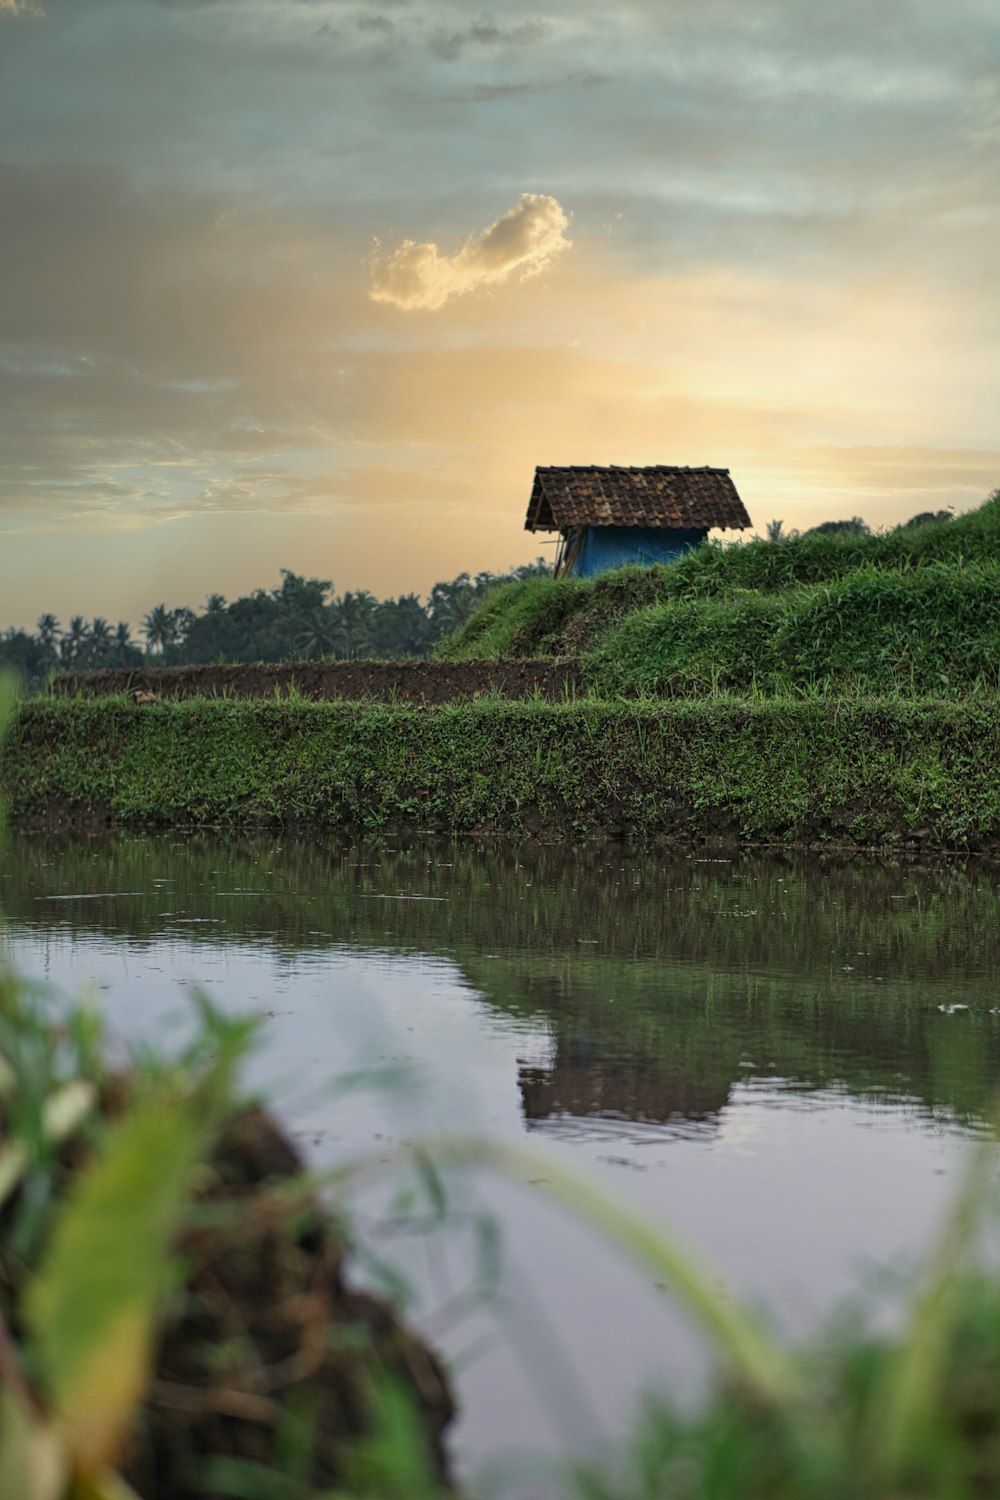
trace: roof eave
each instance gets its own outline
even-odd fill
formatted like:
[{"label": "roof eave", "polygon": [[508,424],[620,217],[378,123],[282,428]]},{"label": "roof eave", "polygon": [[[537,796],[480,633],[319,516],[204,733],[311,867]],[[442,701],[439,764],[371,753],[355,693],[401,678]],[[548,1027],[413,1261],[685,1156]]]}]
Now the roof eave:
[{"label": "roof eave", "polygon": [[532,532],[540,530],[549,531],[559,530],[560,528],[553,518],[551,508],[545,495],[540,475],[536,471],[524,530]]}]

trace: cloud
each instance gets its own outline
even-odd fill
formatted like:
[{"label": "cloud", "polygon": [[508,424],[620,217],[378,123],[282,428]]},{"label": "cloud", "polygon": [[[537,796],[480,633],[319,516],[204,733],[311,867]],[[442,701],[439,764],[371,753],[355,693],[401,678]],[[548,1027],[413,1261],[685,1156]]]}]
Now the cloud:
[{"label": "cloud", "polygon": [[436,243],[406,240],[390,255],[377,257],[372,264],[371,299],[407,310],[436,310],[452,297],[505,281],[512,272],[519,270],[524,278],[539,273],[572,244],[565,236],[570,217],[553,196],[525,192],[518,203],[486,229],[469,237],[455,255],[443,255]]},{"label": "cloud", "polygon": [[502,48],[530,46],[547,38],[552,28],[541,19],[530,19],[508,27],[501,26],[491,21],[478,21],[465,29],[448,34],[438,34],[432,42],[432,49],[445,61],[454,61],[468,48]]},{"label": "cloud", "polygon": [[511,82],[479,83],[461,91],[442,96],[446,102],[457,104],[501,101],[514,97],[541,94],[551,96],[554,92],[566,89],[589,88],[609,83],[609,76],[588,68],[556,80],[544,78]]},{"label": "cloud", "polygon": [[44,12],[42,7],[38,0],[0,0],[0,14],[42,16]]},{"label": "cloud", "polygon": [[354,24],[358,30],[373,32],[389,33],[395,29],[395,23],[389,18],[380,14],[364,15],[357,17]]}]

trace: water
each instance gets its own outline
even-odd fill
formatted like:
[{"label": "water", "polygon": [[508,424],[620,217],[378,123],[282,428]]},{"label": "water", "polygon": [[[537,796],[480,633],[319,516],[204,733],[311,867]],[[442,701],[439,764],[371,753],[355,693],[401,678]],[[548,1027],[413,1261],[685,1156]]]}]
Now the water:
[{"label": "water", "polygon": [[[761,1305],[780,1327],[802,1336],[884,1265],[899,1271],[915,1263],[953,1192],[969,1136],[979,1131],[1000,1074],[1000,884],[995,866],[748,854],[732,859],[597,847],[581,851],[497,848],[447,842],[344,846],[322,839],[193,835],[59,837],[13,834],[0,880],[0,955],[74,993],[91,983],[117,1039],[173,1036],[191,1022],[185,995],[200,984],[223,1006],[264,1016],[252,1081],[268,1089],[311,1162],[327,1164],[358,1152],[385,1154],[398,1140],[454,1127],[528,1140],[541,1153],[536,1183],[526,1189],[491,1180],[450,1179],[446,1229],[402,1234],[381,1193],[362,1195],[355,1207],[364,1241],[405,1272],[418,1298],[414,1314],[456,1364],[463,1411],[455,1442],[467,1466],[523,1446],[577,1452],[621,1431],[643,1387],[666,1384],[677,1400],[691,1399],[706,1371],[705,1355],[664,1298],[606,1245],[555,1211],[545,1197],[546,1161],[579,1168],[674,1230],[719,1270],[720,1283]],[[359,1091],[336,1093],[330,1082],[357,1068],[374,1074]],[[502,1271],[491,1298],[483,1288],[497,1231]]]}]

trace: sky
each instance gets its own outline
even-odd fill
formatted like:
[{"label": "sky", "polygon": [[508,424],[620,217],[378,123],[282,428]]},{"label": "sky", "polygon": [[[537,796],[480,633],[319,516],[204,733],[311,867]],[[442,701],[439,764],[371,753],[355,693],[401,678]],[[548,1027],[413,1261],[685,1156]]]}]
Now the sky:
[{"label": "sky", "polygon": [[654,0],[479,4],[449,0],[0,0],[0,625],[31,625],[43,610],[137,620],[156,602],[201,608],[207,596],[277,586],[280,567],[382,595],[419,592],[462,571],[499,570],[553,551],[522,529],[535,464],[711,464],[729,468],[757,529],[780,517],[789,529],[856,514],[881,527],[928,509],[970,509],[1000,485],[1000,5],[990,0]]}]

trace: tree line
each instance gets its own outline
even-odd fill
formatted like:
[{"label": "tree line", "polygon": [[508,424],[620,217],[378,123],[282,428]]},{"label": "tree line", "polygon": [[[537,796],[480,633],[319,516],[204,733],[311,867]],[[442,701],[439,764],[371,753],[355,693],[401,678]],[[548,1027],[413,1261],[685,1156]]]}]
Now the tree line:
[{"label": "tree line", "polygon": [[[158,604],[142,617],[138,639],[129,623],[72,616],[65,629],[53,613],[40,616],[34,633],[13,627],[0,634],[0,668],[10,668],[29,687],[41,686],[53,673],[108,668],[298,660],[427,657],[439,640],[457,630],[491,590],[502,584],[552,572],[549,563],[539,560],[499,575],[486,571],[435,584],[426,600],[413,593],[381,601],[365,589],[332,596],[332,581],[305,577],[283,568],[278,589],[258,589],[229,603],[219,594],[210,595],[202,611]],[[802,535],[827,534],[860,537],[871,531],[861,517],[820,523]],[[905,530],[950,517],[950,511],[924,512],[893,529]],[[776,519],[767,524],[767,539],[776,542],[800,535]]]},{"label": "tree line", "polygon": [[143,616],[138,639],[128,623],[73,616],[65,628],[53,613],[40,616],[34,633],[10,627],[0,637],[0,667],[10,668],[29,687],[41,686],[53,673],[108,668],[298,660],[427,657],[437,641],[456,630],[495,587],[552,571],[543,559],[501,574],[482,572],[435,584],[426,600],[413,593],[380,600],[365,589],[332,596],[332,582],[281,570],[281,585],[273,590],[258,589],[229,603],[219,594],[211,595],[202,611],[158,603]]},{"label": "tree line", "polygon": [[[803,532],[796,529],[784,531],[784,521],[777,519],[768,522],[766,528],[766,541],[780,541],[804,536],[821,535],[836,535],[851,538],[857,538],[871,535],[871,528],[860,516],[847,519],[825,521]],[[905,531],[934,522],[952,520],[951,510],[939,510],[920,513],[892,529],[896,531]]]}]

